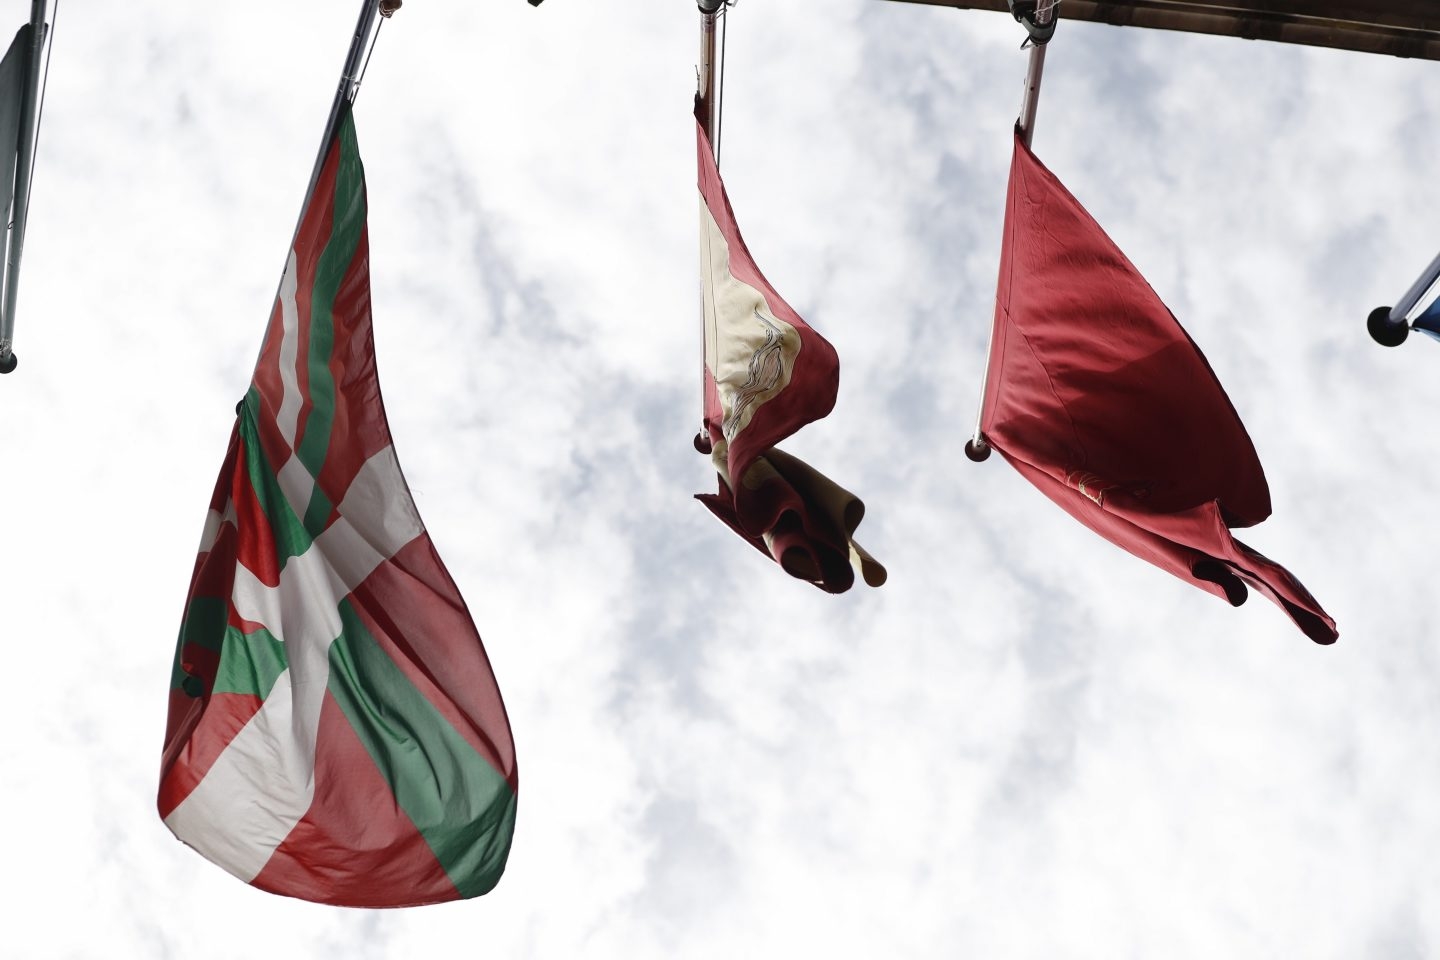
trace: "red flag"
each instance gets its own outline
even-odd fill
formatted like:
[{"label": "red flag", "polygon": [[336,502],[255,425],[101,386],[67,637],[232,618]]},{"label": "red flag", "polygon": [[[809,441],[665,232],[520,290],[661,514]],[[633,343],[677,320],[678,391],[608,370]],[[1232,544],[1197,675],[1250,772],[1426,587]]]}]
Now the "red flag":
[{"label": "red flag", "polygon": [[1009,188],[982,430],[987,440],[1035,486],[1080,521],[1116,545],[1237,606],[1244,601],[1247,582],[1282,607],[1308,637],[1321,644],[1337,639],[1334,622],[1291,573],[1232,538],[1228,528],[1255,525],[1271,513],[1268,486],[1251,440],[1201,352],[1127,258],[1066,189],[1017,137]]},{"label": "red flag", "polygon": [[719,476],[719,493],[697,496],[717,517],[793,575],[834,594],[850,589],[857,567],[868,584],[878,587],[886,578],[885,569],[852,539],[865,511],[862,502],[817,471],[772,446],[805,425],[829,414],[838,392],[838,358],[832,346],[814,330],[777,294],[759,271],[741,237],[704,129],[696,119],[701,201],[701,264],[705,344],[705,423],[709,450]]}]

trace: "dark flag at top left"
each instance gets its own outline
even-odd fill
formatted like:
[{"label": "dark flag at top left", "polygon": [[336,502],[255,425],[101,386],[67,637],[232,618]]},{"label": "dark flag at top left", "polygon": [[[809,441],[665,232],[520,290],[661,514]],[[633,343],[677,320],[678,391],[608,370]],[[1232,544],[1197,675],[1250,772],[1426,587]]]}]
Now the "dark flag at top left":
[{"label": "dark flag at top left", "polygon": [[0,62],[0,207],[4,208],[6,225],[0,245],[3,249],[3,272],[0,276],[0,373],[12,373],[18,362],[13,350],[13,335],[18,289],[18,277],[28,214],[30,189],[42,98],[44,68],[48,63],[47,45],[52,24],[49,20],[49,0],[32,0],[31,20],[20,27]]}]

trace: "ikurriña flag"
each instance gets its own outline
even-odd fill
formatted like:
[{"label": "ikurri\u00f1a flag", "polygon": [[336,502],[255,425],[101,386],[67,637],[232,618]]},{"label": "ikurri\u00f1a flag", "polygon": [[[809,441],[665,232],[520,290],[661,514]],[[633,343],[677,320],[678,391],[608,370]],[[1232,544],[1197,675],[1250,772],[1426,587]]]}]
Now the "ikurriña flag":
[{"label": "ikurri\u00f1a flag", "polygon": [[1231,537],[1230,528],[1255,525],[1271,513],[1268,485],[1250,437],[1202,353],[1126,257],[1065,188],[1016,137],[1008,195],[989,371],[982,421],[983,435],[1025,478],[1082,523],[1125,550],[1237,606],[1245,600],[1247,582],[1280,606],[1309,638],[1320,644],[1338,639],[1334,622],[1290,572]]},{"label": "ikurri\u00f1a flag", "polygon": [[242,402],[207,517],[177,643],[158,797],[159,814],[177,837],[234,875],[264,890],[325,903],[369,907],[403,906],[478,896],[493,888],[506,864],[516,818],[517,772],[510,728],[492,669],[468,610],[425,530],[396,459],[376,374],[371,322],[365,182],[349,107],[344,108],[301,221],[250,387]]},{"label": "ikurri\u00f1a flag", "polygon": [[854,541],[853,535],[864,515],[864,503],[810,466],[773,446],[807,424],[828,415],[838,394],[839,364],[836,351],[775,292],[756,266],[740,234],[705,131],[697,118],[701,230],[700,237],[704,344],[705,434],[696,445],[709,453],[718,475],[718,494],[697,496],[716,516],[792,575],[835,594],[851,588],[857,569],[867,584],[879,587],[886,579],[886,570]]}]

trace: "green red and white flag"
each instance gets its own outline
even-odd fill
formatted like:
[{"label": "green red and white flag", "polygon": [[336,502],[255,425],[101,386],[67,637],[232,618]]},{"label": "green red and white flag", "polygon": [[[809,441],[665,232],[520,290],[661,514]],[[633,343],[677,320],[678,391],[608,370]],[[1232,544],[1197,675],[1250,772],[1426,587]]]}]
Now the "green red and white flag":
[{"label": "green red and white flag", "polygon": [[857,569],[869,586],[880,586],[887,571],[854,541],[853,535],[864,514],[864,503],[810,466],[773,446],[806,424],[827,416],[838,394],[839,364],[835,350],[784,301],[759,271],[740,233],[708,139],[697,112],[704,368],[704,434],[697,438],[697,447],[710,455],[718,476],[718,494],[697,496],[716,516],[792,575],[835,594],[852,587]]},{"label": "green red and white flag", "polygon": [[267,891],[330,904],[373,907],[412,905],[479,896],[493,888],[504,869],[514,829],[518,782],[512,737],[498,686],[470,613],[425,530],[396,459],[377,379],[371,325],[365,182],[349,107],[343,111],[297,233],[251,385],[242,403],[206,521],[177,645],[158,797],[159,814],[177,837],[237,877]]}]

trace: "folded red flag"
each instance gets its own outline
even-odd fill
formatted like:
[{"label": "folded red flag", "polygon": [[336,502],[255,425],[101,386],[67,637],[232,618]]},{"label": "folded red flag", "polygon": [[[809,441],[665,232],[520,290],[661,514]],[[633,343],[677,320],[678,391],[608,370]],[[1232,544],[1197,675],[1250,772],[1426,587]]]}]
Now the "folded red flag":
[{"label": "folded red flag", "polygon": [[851,588],[857,568],[870,586],[880,586],[887,576],[884,568],[852,540],[865,511],[861,501],[806,464],[772,446],[805,425],[829,414],[838,393],[839,360],[832,346],[814,330],[777,294],[759,271],[741,237],[703,127],[696,121],[701,201],[701,261],[705,364],[705,437],[699,439],[719,473],[719,493],[697,496],[716,516],[794,576],[835,594]]},{"label": "folded red flag", "polygon": [[1247,582],[1282,607],[1306,635],[1320,644],[1337,639],[1334,622],[1291,573],[1232,538],[1228,528],[1255,525],[1270,514],[1269,488],[1251,440],[1202,353],[1127,258],[1066,189],[1017,137],[1010,179],[982,433],[1023,476],[1083,524],[1128,551],[1238,606],[1245,599]]}]

